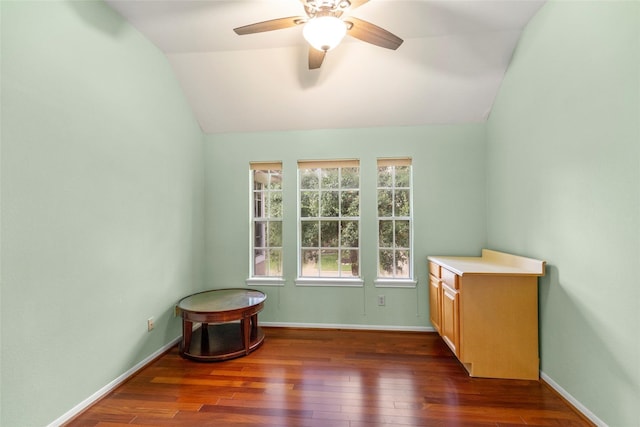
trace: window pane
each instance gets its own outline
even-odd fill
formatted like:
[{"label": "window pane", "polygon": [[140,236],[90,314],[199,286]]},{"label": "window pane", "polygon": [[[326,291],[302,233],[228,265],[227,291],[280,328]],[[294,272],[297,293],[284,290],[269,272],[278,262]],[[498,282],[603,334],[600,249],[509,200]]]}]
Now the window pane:
[{"label": "window pane", "polygon": [[318,241],[319,242],[318,236],[319,236],[318,221],[305,221],[301,223],[301,247],[319,247]]},{"label": "window pane", "polygon": [[323,277],[339,277],[338,260],[338,250],[322,250],[320,257],[321,271]]},{"label": "window pane", "polygon": [[378,190],[378,217],[392,217],[392,201],[393,195],[392,190]]},{"label": "window pane", "polygon": [[282,276],[282,249],[270,249],[268,252],[268,258],[269,276]]},{"label": "window pane", "polygon": [[270,207],[269,209],[270,202],[269,197],[269,193],[265,192],[263,192],[262,197],[263,202],[262,211],[262,217],[266,218],[270,217],[269,216]]},{"label": "window pane", "polygon": [[386,277],[393,276],[394,270],[394,255],[393,250],[379,250],[379,269],[378,273],[379,277]]},{"label": "window pane", "polygon": [[281,190],[282,188],[282,176],[280,171],[269,171],[270,173],[270,177],[269,184],[268,188],[271,190]]},{"label": "window pane", "polygon": [[324,189],[334,189],[339,187],[338,170],[337,168],[326,168],[321,170],[322,179],[321,186]]},{"label": "window pane", "polygon": [[342,174],[341,187],[344,189],[355,189],[359,188],[359,168],[342,168]]},{"label": "window pane", "polygon": [[395,223],[395,248],[410,248],[410,224],[408,220],[396,220]]},{"label": "window pane", "polygon": [[396,277],[409,278],[410,268],[409,261],[410,263],[409,251],[397,251],[395,255],[395,265],[396,271],[395,273]]},{"label": "window pane", "polygon": [[282,218],[282,193],[279,191],[276,192],[270,192],[269,197],[268,216],[272,218]]},{"label": "window pane", "polygon": [[379,247],[388,248],[393,248],[393,220],[379,220]]},{"label": "window pane", "polygon": [[358,252],[360,251],[353,249],[355,250],[346,250],[342,251],[341,264],[341,275],[344,277],[359,277],[359,263]]},{"label": "window pane", "polygon": [[269,179],[268,171],[264,170],[254,170],[253,172],[253,176],[254,188],[261,188],[266,185],[268,185]]},{"label": "window pane", "polygon": [[321,191],[320,217],[337,217],[339,214],[339,191]]},{"label": "window pane", "polygon": [[378,167],[378,187],[391,187],[392,185],[392,174],[393,168],[389,166],[385,166],[387,167]]},{"label": "window pane", "polygon": [[254,191],[254,218],[260,218],[264,216],[264,203],[263,199],[264,195],[261,191]]},{"label": "window pane", "polygon": [[410,187],[410,166],[395,166],[395,187]]},{"label": "window pane", "polygon": [[267,221],[255,221],[254,226],[254,247],[259,248],[266,246],[266,229]]},{"label": "window pane", "polygon": [[261,249],[254,251],[254,275],[259,276],[263,276],[267,274],[266,260],[265,251]]},{"label": "window pane", "polygon": [[319,277],[318,254],[318,250],[302,250],[302,275],[304,276]]},{"label": "window pane", "polygon": [[395,190],[395,216],[409,216],[410,214],[409,194],[409,190]]},{"label": "window pane", "polygon": [[341,195],[341,217],[359,217],[359,191],[344,191]]},{"label": "window pane", "polygon": [[338,221],[321,221],[321,247],[329,247],[338,248]]},{"label": "window pane", "polygon": [[318,196],[318,192],[302,191],[300,197],[300,213],[301,217],[317,217],[319,212]]},{"label": "window pane", "polygon": [[282,247],[282,223],[278,221],[268,222],[268,247]]},{"label": "window pane", "polygon": [[300,189],[319,189],[318,169],[301,169],[300,172]]},{"label": "window pane", "polygon": [[341,247],[355,248],[359,247],[359,236],[358,229],[359,221],[341,221]]}]

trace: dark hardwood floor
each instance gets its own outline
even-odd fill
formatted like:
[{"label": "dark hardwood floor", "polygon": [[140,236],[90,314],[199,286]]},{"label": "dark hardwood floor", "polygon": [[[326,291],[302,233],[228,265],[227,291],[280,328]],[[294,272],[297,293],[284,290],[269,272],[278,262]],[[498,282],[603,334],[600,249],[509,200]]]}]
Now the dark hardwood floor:
[{"label": "dark hardwood floor", "polygon": [[582,426],[591,425],[542,382],[470,378],[437,334],[429,333],[264,328],[266,336],[264,345],[249,356],[217,363],[199,363],[182,359],[175,347],[156,360],[128,381],[67,424],[74,427],[157,426],[318,426],[326,427],[401,426]]}]

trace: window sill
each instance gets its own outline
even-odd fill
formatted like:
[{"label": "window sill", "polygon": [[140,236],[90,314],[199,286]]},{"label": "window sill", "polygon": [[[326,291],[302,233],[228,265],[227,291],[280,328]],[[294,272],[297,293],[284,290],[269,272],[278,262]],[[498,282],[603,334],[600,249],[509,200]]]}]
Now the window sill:
[{"label": "window sill", "polygon": [[409,279],[378,279],[374,281],[375,287],[380,288],[415,288],[417,285],[417,280]]},{"label": "window sill", "polygon": [[364,284],[364,280],[360,278],[306,278],[308,277],[300,278],[300,277],[296,279],[295,284],[298,286],[316,286],[339,287],[362,287]]},{"label": "window sill", "polygon": [[246,279],[246,284],[250,286],[285,286],[285,279],[282,277],[254,277]]}]

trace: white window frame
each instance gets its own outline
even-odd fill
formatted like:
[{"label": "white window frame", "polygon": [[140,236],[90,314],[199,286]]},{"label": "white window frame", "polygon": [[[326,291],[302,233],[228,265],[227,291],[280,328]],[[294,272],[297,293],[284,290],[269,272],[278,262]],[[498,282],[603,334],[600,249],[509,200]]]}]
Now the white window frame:
[{"label": "white window frame", "polygon": [[[361,183],[360,162],[356,158],[346,160],[324,160],[298,161],[297,210],[297,252],[298,274],[295,283],[300,286],[317,286],[360,287],[364,285],[364,281],[362,277],[362,259],[361,236],[362,231],[361,214],[361,196],[362,192]],[[319,238],[318,247],[302,247],[302,223],[309,221],[318,221],[319,225],[323,221],[335,221],[339,223],[343,221],[357,221],[358,227],[358,276],[302,276],[303,265],[302,255],[304,250],[322,250],[322,245]],[[334,169],[339,169],[339,184],[337,189],[339,205],[342,201],[342,192],[357,190],[358,194],[358,217],[343,217],[340,212],[337,216],[327,217],[307,217],[303,220],[301,213],[301,200],[303,191],[310,191],[302,188],[301,175],[304,169]],[[358,188],[342,188],[341,180],[343,168],[353,168],[358,167]],[[353,247],[342,247],[340,230],[338,226],[338,244],[337,248],[339,261],[341,257],[342,250],[353,250]],[[320,204],[323,188],[319,184],[318,191],[318,199]]]},{"label": "white window frame", "polygon": [[[284,277],[284,250],[283,246],[275,247],[270,247],[268,244],[260,246],[256,246],[256,227],[257,223],[273,223],[278,222],[282,225],[280,228],[282,232],[284,226],[283,215],[279,217],[272,217],[264,215],[256,216],[256,198],[258,193],[262,193],[262,200],[270,200],[271,193],[280,193],[282,198],[283,191],[282,186],[278,189],[264,188],[260,190],[256,190],[255,185],[255,175],[256,171],[264,171],[271,176],[274,171],[279,171],[282,176],[282,162],[277,162],[251,162],[250,165],[249,193],[250,197],[250,245],[250,277],[245,281],[249,285],[260,285],[283,286],[285,282]],[[260,249],[266,250],[273,249],[279,249],[282,259],[282,269],[280,275],[257,275],[255,269],[256,265],[255,252]],[[282,244],[282,236],[280,238]]]},{"label": "white window frame", "polygon": [[[413,221],[413,167],[411,158],[378,158],[376,168],[376,225],[377,229],[376,248],[376,279],[374,283],[376,287],[401,287],[414,288],[417,284],[414,274],[415,269]],[[386,221],[390,220],[395,222],[396,220],[409,221],[409,248],[395,248],[395,226],[394,229],[394,242],[392,250],[409,250],[409,272],[408,277],[396,277],[394,267],[394,273],[391,277],[379,275],[380,271],[380,251],[388,248],[380,248],[380,221]],[[409,216],[397,216],[394,211],[390,217],[379,217],[378,204],[379,191],[387,189],[392,191],[393,195],[397,189],[407,190],[407,187],[396,187],[395,178],[395,167],[400,166],[409,166]],[[391,187],[383,187],[379,186],[379,167],[394,167],[393,181]]]}]

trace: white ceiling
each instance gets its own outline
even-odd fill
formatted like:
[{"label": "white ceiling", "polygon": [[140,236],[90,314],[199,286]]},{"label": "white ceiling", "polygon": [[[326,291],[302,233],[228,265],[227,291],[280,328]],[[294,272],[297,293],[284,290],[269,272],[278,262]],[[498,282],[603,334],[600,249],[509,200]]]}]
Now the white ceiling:
[{"label": "white ceiling", "polygon": [[347,36],[341,45],[329,52],[319,70],[307,70],[307,48],[301,26],[257,34],[237,36],[232,29],[239,26],[282,17],[305,15],[300,0],[105,0],[161,50],[165,53],[203,130],[207,133],[366,127],[481,122],[486,120],[522,30],[546,0],[372,0],[348,14],[376,24],[404,39],[404,43],[395,51],[374,46]]}]

